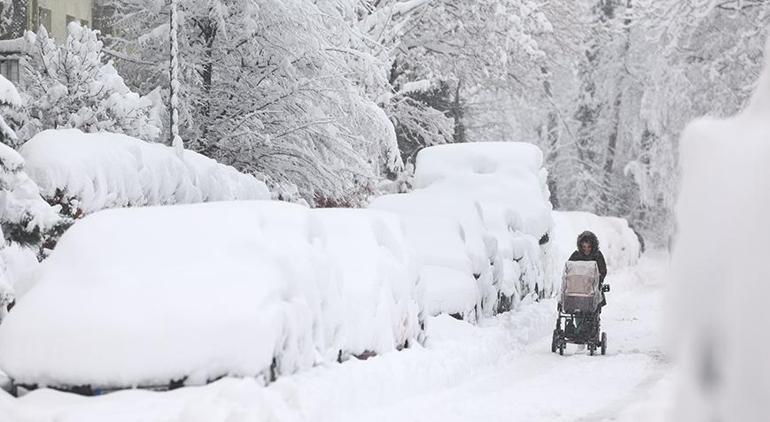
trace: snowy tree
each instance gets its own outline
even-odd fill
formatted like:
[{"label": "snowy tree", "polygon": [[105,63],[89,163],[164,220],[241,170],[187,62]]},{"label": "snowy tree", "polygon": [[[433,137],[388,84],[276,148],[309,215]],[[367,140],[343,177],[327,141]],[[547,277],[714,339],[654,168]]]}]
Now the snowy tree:
[{"label": "snowy tree", "polygon": [[[413,100],[394,102],[388,110],[393,119],[404,127],[399,132],[406,135],[424,132],[421,122],[428,121],[442,122],[429,114],[437,110],[451,120],[451,126],[444,122],[441,130],[434,130],[412,139],[401,140],[402,147],[407,140],[413,144],[411,150],[422,146],[450,141],[485,140],[468,138],[468,126],[496,127],[499,122],[473,122],[490,117],[488,111],[500,109],[489,101],[491,93],[518,85],[518,81],[544,55],[533,35],[550,29],[550,24],[535,3],[515,0],[489,0],[477,2],[425,1],[391,1],[364,2],[361,26],[371,39],[385,47],[392,64],[389,79],[397,94],[394,99],[409,98]],[[422,111],[426,112],[424,118],[403,118],[402,115],[415,116]],[[415,84],[427,89],[413,96]],[[423,108],[415,108],[415,103]]]},{"label": "snowy tree", "polygon": [[16,108],[20,108],[22,105],[22,98],[14,85],[0,74],[0,142],[7,144],[13,144],[17,141],[17,136],[15,132],[6,121],[4,116],[9,109]]},{"label": "snowy tree", "polygon": [[76,21],[68,24],[68,35],[63,44],[57,44],[41,25],[38,34],[26,33],[32,58],[26,61],[25,69],[30,77],[24,92],[30,97],[26,107],[27,121],[19,131],[21,138],[28,139],[36,133],[50,128],[77,128],[88,132],[105,131],[123,133],[147,140],[157,139],[160,134],[160,98],[157,91],[141,96],[130,90],[110,62],[105,63],[101,42],[97,38],[98,32],[80,26]]},{"label": "snowy tree", "polygon": [[0,226],[6,242],[12,242],[26,246],[40,247],[48,234],[62,223],[56,208],[47,204],[40,195],[38,187],[24,172],[24,160],[17,152],[4,144],[0,144]]},{"label": "snowy tree", "polygon": [[[393,126],[375,100],[388,82],[377,58],[367,52],[360,37],[356,37],[335,8],[299,1],[250,0],[246,2],[179,0],[180,85],[179,99],[180,131],[188,147],[246,172],[263,175],[273,186],[285,183],[295,184],[310,203],[321,197],[361,201],[371,192],[373,184],[385,171],[398,169],[401,165]],[[123,18],[116,21],[115,28],[124,28],[120,38],[110,42],[124,74],[142,75],[135,85],[144,89],[167,84],[167,74],[168,6],[162,2],[129,0],[116,3]]]},{"label": "snowy tree", "polygon": [[0,200],[0,230],[3,235],[3,245],[10,242],[26,246],[42,247],[45,236],[58,229],[63,223],[58,215],[58,209],[49,205],[42,199],[38,187],[27,175],[24,171],[24,161],[22,157],[5,143],[15,143],[17,139],[16,133],[6,122],[3,116],[6,109],[13,108],[19,108],[23,106],[21,96],[13,84],[0,74],[0,142]]}]

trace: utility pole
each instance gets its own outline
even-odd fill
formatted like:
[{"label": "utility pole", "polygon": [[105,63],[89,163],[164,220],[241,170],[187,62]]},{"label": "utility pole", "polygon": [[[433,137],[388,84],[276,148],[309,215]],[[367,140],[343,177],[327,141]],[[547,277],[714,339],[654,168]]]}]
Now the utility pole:
[{"label": "utility pole", "polygon": [[178,108],[179,102],[178,97],[179,85],[178,40],[177,34],[178,28],[178,19],[177,0],[170,0],[170,70],[170,101],[169,105],[170,127],[170,143],[175,150],[180,159],[183,159],[184,149],[183,141],[179,134],[179,121]]}]

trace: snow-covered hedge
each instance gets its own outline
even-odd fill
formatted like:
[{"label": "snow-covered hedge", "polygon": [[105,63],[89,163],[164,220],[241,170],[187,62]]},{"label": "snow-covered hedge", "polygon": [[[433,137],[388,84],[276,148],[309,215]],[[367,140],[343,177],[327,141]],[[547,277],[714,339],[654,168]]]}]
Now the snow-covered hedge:
[{"label": "snow-covered hedge", "polygon": [[87,216],[63,235],[56,249],[36,273],[36,284],[20,301],[0,327],[0,367],[20,384],[116,387],[163,385],[186,377],[188,383],[201,383],[225,375],[270,377],[300,370],[350,354],[379,353],[400,348],[417,337],[420,330],[416,292],[417,277],[397,219],[392,215],[365,210],[311,210],[297,205],[270,201],[247,201],[107,210]]},{"label": "snow-covered hedge", "polygon": [[407,236],[414,244],[422,270],[426,304],[434,304],[426,309],[430,314],[442,312],[468,314],[471,309],[487,314],[508,309],[514,301],[535,290],[547,293],[553,291],[546,278],[540,241],[551,227],[551,209],[541,151],[534,145],[522,143],[468,143],[436,146],[423,149],[417,156],[415,175],[416,190],[408,194],[381,197],[371,203],[371,207],[395,212],[407,221]]},{"label": "snow-covered hedge", "polygon": [[252,177],[192,151],[185,151],[183,160],[179,158],[173,149],[161,144],[145,142],[125,135],[109,133],[84,133],[75,129],[44,131],[35,136],[23,145],[20,151],[26,162],[27,173],[40,186],[42,195],[50,202],[60,203],[74,215],[81,213],[88,214],[102,209],[133,206],[160,205],[232,200],[268,199],[269,193],[264,183]]}]

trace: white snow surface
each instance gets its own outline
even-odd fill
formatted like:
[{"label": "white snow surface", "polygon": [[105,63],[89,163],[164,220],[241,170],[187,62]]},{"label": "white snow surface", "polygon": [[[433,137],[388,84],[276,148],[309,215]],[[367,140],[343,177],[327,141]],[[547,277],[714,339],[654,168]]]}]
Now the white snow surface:
[{"label": "white snow surface", "polygon": [[85,217],[64,234],[54,252],[36,271],[34,285],[0,326],[0,368],[20,383],[46,385],[92,385],[102,387],[119,387],[163,385],[186,376],[188,384],[200,384],[224,375],[268,377],[274,357],[277,374],[292,373],[351,354],[393,351],[419,335],[416,277],[398,222],[393,216],[366,210],[312,210],[298,205],[269,201],[245,201],[105,210]]},{"label": "white snow surface", "polygon": [[440,145],[426,148],[419,152],[416,163],[415,176],[415,184],[417,188],[430,188],[435,191],[439,190],[461,192],[467,196],[479,201],[485,215],[488,219],[501,218],[514,229],[539,238],[549,230],[552,224],[550,212],[551,206],[549,202],[550,194],[547,188],[541,149],[532,144],[515,142],[484,142]]},{"label": "white snow surface", "polygon": [[610,334],[608,356],[589,356],[570,346],[564,356],[551,353],[549,347],[555,314],[555,301],[525,302],[516,311],[484,319],[476,326],[444,315],[426,320],[427,344],[398,353],[390,353],[363,361],[353,359],[340,365],[321,366],[301,373],[284,377],[266,387],[256,380],[227,378],[207,386],[186,388],[169,392],[125,391],[98,397],[88,398],[42,389],[15,400],[0,390],[0,414],[18,422],[91,422],[107,420],[121,422],[163,422],[354,421],[419,421],[423,422],[486,421],[660,421],[673,400],[668,365],[660,350],[662,283],[666,272],[665,255],[645,256],[638,266],[617,271],[607,276],[614,289],[602,319],[603,328]]},{"label": "white snow surface", "polygon": [[683,368],[677,388],[677,411],[672,420],[693,421],[711,420],[752,421],[766,420],[770,412],[770,361],[766,357],[770,334],[765,328],[767,299],[770,295],[767,261],[770,254],[770,168],[767,164],[770,157],[770,44],[768,44],[765,68],[749,106],[736,116],[723,120],[704,118],[692,122],[683,134],[680,147],[681,187],[676,209],[678,230],[673,258],[673,292],[669,311],[671,322],[669,333]]},{"label": "white snow surface", "polygon": [[53,199],[57,189],[63,191],[68,199],[75,199],[77,207],[87,214],[107,208],[236,200],[269,199],[269,193],[265,184],[255,178],[192,151],[185,151],[183,160],[179,158],[173,149],[162,144],[150,143],[125,135],[109,133],[84,133],[76,129],[42,131],[23,145],[20,151],[27,163],[27,173],[40,186],[43,196]]}]

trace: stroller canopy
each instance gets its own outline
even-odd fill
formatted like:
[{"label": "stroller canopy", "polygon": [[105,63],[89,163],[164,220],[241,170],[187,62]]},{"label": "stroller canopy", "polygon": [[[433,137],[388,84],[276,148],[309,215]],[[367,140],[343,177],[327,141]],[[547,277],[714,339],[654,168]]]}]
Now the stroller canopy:
[{"label": "stroller canopy", "polygon": [[600,276],[596,261],[567,261],[562,281],[561,296],[562,308],[564,312],[572,313],[583,312],[595,312],[601,301]]}]

